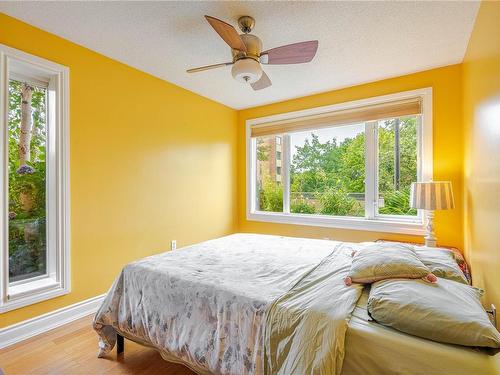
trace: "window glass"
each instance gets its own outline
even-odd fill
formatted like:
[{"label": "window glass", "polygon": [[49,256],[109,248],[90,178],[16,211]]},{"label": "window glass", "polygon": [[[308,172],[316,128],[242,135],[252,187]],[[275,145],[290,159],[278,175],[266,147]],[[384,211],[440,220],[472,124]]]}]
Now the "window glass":
[{"label": "window glass", "polygon": [[282,149],[281,136],[270,136],[268,137],[260,137],[256,139],[256,175],[257,179],[258,205],[257,210],[275,212],[283,212],[283,190],[281,170],[281,159],[277,158],[278,152],[281,156]]},{"label": "window glass", "polygon": [[381,121],[378,122],[378,171],[379,213],[391,215],[407,215],[416,216],[418,211],[410,208],[410,191],[411,183],[417,181],[417,127],[419,123],[417,116],[410,116]]},{"label": "window glass", "polygon": [[8,148],[8,189],[9,219],[8,232],[9,282],[15,282],[46,274],[47,269],[46,234],[46,114],[47,89],[14,80],[9,80]]},{"label": "window glass", "polygon": [[293,213],[344,216],[364,216],[365,168],[365,124],[355,124],[290,134],[291,150],[290,183],[290,212]]}]

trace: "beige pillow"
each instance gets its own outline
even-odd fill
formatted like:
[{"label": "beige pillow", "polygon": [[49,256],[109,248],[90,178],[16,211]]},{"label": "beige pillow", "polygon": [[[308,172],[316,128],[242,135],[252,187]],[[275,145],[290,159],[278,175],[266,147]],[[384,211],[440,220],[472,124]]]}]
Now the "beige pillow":
[{"label": "beige pillow", "polygon": [[438,277],[456,281],[461,283],[468,284],[468,281],[458,264],[452,251],[444,248],[431,248],[423,246],[416,246],[415,251],[420,260],[427,266],[434,275]]},{"label": "beige pillow", "polygon": [[420,278],[425,278],[430,282],[435,282],[436,278],[431,273],[429,269],[420,260],[411,246],[397,243],[378,243],[366,246],[354,253],[350,270],[348,275],[344,280],[346,285],[353,283],[370,283],[384,279],[397,278],[407,278],[411,279]]},{"label": "beige pillow", "polygon": [[437,284],[426,283],[421,280],[385,280],[372,284],[368,304],[368,311],[371,317],[381,324],[391,327],[409,334],[440,342],[469,346],[500,348],[500,334],[491,323],[479,300],[482,291],[476,288],[450,280],[440,278]]}]

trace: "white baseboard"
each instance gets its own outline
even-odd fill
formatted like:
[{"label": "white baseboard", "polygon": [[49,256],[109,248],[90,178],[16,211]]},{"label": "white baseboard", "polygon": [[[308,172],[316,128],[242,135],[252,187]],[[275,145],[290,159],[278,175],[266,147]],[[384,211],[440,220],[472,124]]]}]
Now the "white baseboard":
[{"label": "white baseboard", "polygon": [[0,329],[0,349],[35,336],[96,312],[105,298],[105,294],[103,294],[59,309]]}]

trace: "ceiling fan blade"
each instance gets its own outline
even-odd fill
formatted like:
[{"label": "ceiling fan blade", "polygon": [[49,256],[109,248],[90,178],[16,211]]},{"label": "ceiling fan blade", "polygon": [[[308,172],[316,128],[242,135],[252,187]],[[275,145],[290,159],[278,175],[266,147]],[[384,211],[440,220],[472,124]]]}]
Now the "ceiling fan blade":
[{"label": "ceiling fan blade", "polygon": [[296,43],[278,47],[262,52],[261,55],[260,62],[264,64],[294,64],[310,62],[314,57],[318,48],[318,40],[310,41]]},{"label": "ceiling fan blade", "polygon": [[189,69],[188,68],[187,73],[193,73],[208,70],[225,66],[231,65],[234,63],[230,62],[226,62],[228,63],[222,63],[205,66]]},{"label": "ceiling fan blade", "polygon": [[247,50],[245,44],[236,30],[233,26],[223,21],[213,17],[206,15],[205,16],[206,19],[223,40],[232,48],[241,51],[246,52]]},{"label": "ceiling fan blade", "polygon": [[269,78],[265,72],[263,70],[263,73],[260,79],[254,83],[251,84],[251,87],[255,90],[260,90],[268,87],[272,85],[272,84]]}]

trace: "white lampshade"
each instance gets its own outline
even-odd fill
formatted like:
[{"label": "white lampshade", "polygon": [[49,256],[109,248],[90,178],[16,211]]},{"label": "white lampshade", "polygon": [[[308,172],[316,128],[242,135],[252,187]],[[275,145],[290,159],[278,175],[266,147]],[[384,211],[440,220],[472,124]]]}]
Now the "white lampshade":
[{"label": "white lampshade", "polygon": [[263,72],[260,63],[255,60],[251,58],[245,58],[236,61],[233,66],[231,72],[234,79],[241,82],[248,83],[253,83],[257,81],[261,78]]},{"label": "white lampshade", "polygon": [[454,209],[454,203],[452,185],[450,181],[432,181],[430,182],[420,182],[412,183],[411,189],[410,204],[412,208],[430,210],[437,210]]}]

